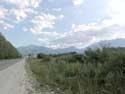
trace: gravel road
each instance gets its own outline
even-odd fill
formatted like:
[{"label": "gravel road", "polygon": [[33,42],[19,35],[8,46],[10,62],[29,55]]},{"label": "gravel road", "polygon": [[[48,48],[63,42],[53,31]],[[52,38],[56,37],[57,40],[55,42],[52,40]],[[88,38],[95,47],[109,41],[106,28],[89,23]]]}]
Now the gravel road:
[{"label": "gravel road", "polygon": [[14,64],[15,64],[21,60],[17,59],[14,59],[12,60],[0,60],[0,71],[4,70],[5,69]]},{"label": "gravel road", "polygon": [[28,87],[26,86],[31,86],[26,82],[28,82],[27,79],[26,75],[25,66],[24,67],[25,63],[25,61],[23,58],[22,60],[12,61],[11,60],[9,64],[9,61],[0,61],[0,94],[28,94],[28,92],[26,88]]}]

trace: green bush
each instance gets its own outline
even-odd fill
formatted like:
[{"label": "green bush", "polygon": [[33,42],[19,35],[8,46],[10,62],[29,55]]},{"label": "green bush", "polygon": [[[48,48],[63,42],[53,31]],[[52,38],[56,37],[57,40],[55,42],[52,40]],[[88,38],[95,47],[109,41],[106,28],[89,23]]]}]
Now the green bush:
[{"label": "green bush", "polygon": [[47,85],[54,89],[59,88],[65,94],[123,94],[125,93],[124,89],[125,85],[124,86],[125,80],[125,48],[108,48],[104,47],[104,48],[94,50],[90,49],[86,51],[83,55],[77,54],[73,54],[55,55],[47,55],[46,57],[50,59],[48,60],[44,60],[45,57],[41,59],[30,59],[28,60],[30,67],[31,70],[40,84],[41,87]]}]

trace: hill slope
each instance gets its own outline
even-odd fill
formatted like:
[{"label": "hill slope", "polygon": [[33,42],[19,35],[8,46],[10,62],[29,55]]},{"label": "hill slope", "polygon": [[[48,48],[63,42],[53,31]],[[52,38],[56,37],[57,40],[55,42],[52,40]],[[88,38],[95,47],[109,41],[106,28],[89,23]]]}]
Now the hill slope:
[{"label": "hill slope", "polygon": [[20,55],[16,48],[8,41],[4,38],[4,37],[0,32],[0,59],[10,59],[19,57]]}]

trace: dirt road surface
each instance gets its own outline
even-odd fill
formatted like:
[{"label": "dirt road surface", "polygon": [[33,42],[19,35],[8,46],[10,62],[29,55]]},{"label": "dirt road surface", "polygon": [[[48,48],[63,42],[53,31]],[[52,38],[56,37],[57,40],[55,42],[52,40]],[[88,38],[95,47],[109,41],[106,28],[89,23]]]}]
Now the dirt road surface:
[{"label": "dirt road surface", "polygon": [[31,85],[28,85],[27,80],[25,66],[25,59],[20,59],[22,60],[17,60],[17,61],[11,64],[5,63],[7,64],[3,64],[3,63],[7,61],[2,61],[2,64],[1,61],[0,62],[0,94],[28,94],[27,87]]}]

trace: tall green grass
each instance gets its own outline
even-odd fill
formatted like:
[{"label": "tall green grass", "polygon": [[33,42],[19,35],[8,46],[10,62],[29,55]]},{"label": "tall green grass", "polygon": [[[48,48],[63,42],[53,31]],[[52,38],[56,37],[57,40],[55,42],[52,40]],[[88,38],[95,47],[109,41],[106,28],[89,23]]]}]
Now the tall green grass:
[{"label": "tall green grass", "polygon": [[101,48],[103,49],[98,49],[94,50],[90,49],[86,51],[83,55],[74,53],[76,54],[70,53],[71,54],[53,55],[44,55],[39,59],[29,59],[28,62],[29,65],[31,70],[35,76],[41,87],[47,85],[54,89],[58,88],[65,94],[125,94],[125,90],[124,92],[125,86],[125,49],[121,48],[116,48],[118,49],[112,48]]}]

